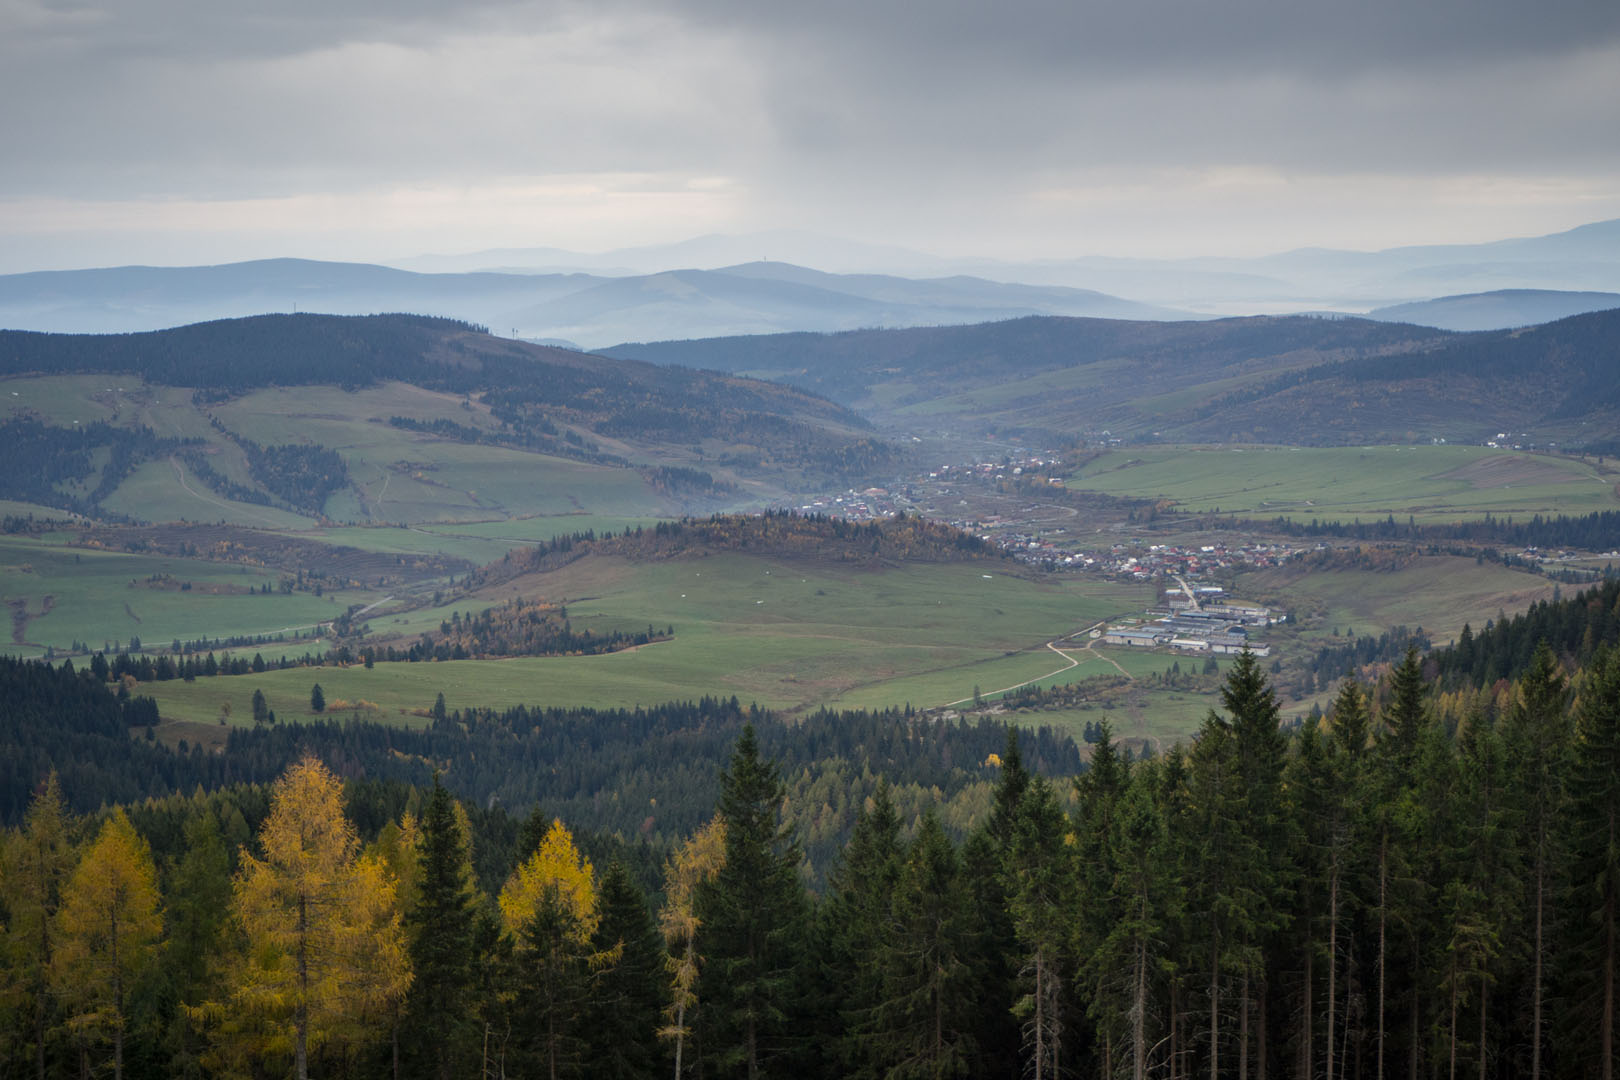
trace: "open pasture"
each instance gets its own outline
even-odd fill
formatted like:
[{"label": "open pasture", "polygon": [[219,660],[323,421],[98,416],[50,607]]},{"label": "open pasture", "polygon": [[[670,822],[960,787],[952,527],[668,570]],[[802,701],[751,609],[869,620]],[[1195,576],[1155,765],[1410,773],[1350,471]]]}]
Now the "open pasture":
[{"label": "open pasture", "polygon": [[[1550,599],[1558,586],[1541,576],[1467,558],[1447,556],[1417,556],[1396,570],[1320,569],[1292,566],[1258,571],[1242,579],[1245,594],[1284,603],[1302,617],[1298,632],[1311,649],[1334,643],[1333,632],[1375,636],[1394,626],[1421,627],[1438,646],[1448,643],[1469,623],[1477,631],[1487,619],[1519,613],[1536,601]],[[1566,586],[1564,591],[1572,593],[1577,587]]]},{"label": "open pasture", "polygon": [[1068,488],[1114,495],[1170,499],[1180,510],[1257,517],[1371,522],[1392,515],[1400,522],[1436,523],[1493,516],[1525,519],[1534,515],[1581,514],[1620,508],[1613,471],[1576,458],[1470,446],[1380,446],[1331,448],[1170,446],[1122,450],[1101,456],[1066,481]]},{"label": "open pasture", "polygon": [[[263,445],[319,444],[337,451],[345,460],[351,485],[329,497],[323,515],[333,521],[363,523],[481,522],[538,516],[595,515],[617,519],[667,516],[678,508],[649,487],[636,471],[495,446],[462,443],[391,426],[394,415],[488,430],[498,426],[481,403],[396,382],[349,391],[333,387],[268,388],[225,401],[197,404],[188,389],[146,384],[136,376],[31,376],[0,380],[0,418],[29,413],[62,427],[103,421],[126,427],[148,426],[159,437],[203,440],[196,448],[214,470],[235,483],[255,487],[243,448],[212,425],[215,420],[232,434]],[[149,461],[135,470],[105,501],[106,509],[143,521],[208,521],[267,528],[301,529],[316,525],[315,516],[230,500],[209,488],[183,461]],[[610,454],[632,452],[613,441],[602,446]],[[487,544],[475,554],[499,557]]]},{"label": "open pasture", "polygon": [[[326,591],[319,597],[307,592],[284,594],[276,587],[281,575],[273,570],[184,558],[82,549],[18,537],[0,537],[0,594],[10,615],[6,651],[33,656],[48,646],[65,651],[76,640],[98,650],[139,638],[147,646],[166,647],[174,640],[285,633],[288,639],[342,613],[349,604],[376,599],[371,594]],[[269,595],[256,591],[266,584],[272,586]]]},{"label": "open pasture", "polygon": [[[476,611],[513,595],[565,601],[573,628],[607,630],[675,626],[674,640],[607,656],[532,658],[292,671],[151,687],[166,716],[202,721],[218,717],[220,701],[229,700],[239,721],[255,687],[284,702],[307,702],[310,685],[319,681],[328,698],[373,701],[392,719],[403,709],[427,708],[441,691],[451,706],[532,704],[628,706],[714,694],[786,709],[838,706],[936,705],[971,695],[975,684],[1005,686],[1059,666],[1044,642],[1146,603],[1150,595],[1140,586],[1030,580],[981,565],[913,565],[881,571],[799,564],[733,554],[647,564],[591,557],[549,574],[531,576],[455,604],[455,610]],[[448,617],[448,607],[375,620],[375,632],[412,635]]]}]

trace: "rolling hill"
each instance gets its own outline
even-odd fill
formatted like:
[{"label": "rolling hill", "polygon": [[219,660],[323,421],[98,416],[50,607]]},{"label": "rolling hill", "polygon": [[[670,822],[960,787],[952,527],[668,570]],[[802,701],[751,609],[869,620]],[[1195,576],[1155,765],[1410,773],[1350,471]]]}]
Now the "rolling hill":
[{"label": "rolling hill", "polygon": [[214,322],[149,333],[101,336],[0,332],[0,370],[7,444],[23,467],[5,476],[0,497],[88,513],[105,512],[141,520],[224,519],[259,525],[296,526],[301,515],[356,521],[487,520],[574,509],[633,516],[733,501],[741,490],[767,495],[779,485],[853,480],[889,462],[896,452],[850,410],[799,389],[720,373],[671,368],[495,338],[465,323],[414,316],[276,315]]},{"label": "rolling hill", "polygon": [[49,332],[128,333],[273,312],[316,312],[347,315],[408,311],[472,321],[525,339],[604,345],[634,337],[703,337],[727,334],[971,323],[1031,314],[1183,319],[1187,314],[1086,290],[1010,284],[965,277],[923,281],[877,275],[834,275],[780,263],[749,263],[716,270],[681,268],[641,275],[506,272],[422,273],[371,265],[277,259],[209,267],[129,267],[0,275],[0,326]]},{"label": "rolling hill", "polygon": [[1374,309],[1366,317],[1386,321],[1411,323],[1457,331],[1471,331],[1505,329],[1542,324],[1584,313],[1620,308],[1620,293],[1515,289],[1450,296]]},{"label": "rolling hill", "polygon": [[1264,317],[1173,323],[1031,317],[977,326],[770,336],[616,346],[605,352],[623,357],[749,373],[822,393],[897,431],[1000,433],[1062,441],[1087,432],[1171,442],[1237,441],[1317,445],[1440,440],[1478,442],[1512,431],[1520,442],[1603,445],[1620,437],[1620,312],[1597,312],[1525,330],[1455,334],[1433,328],[1352,318]]}]

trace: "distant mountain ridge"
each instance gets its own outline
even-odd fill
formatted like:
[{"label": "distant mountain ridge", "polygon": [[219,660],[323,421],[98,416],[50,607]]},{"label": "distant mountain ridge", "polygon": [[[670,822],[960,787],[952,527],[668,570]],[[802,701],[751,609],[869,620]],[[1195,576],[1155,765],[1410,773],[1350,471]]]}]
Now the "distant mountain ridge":
[{"label": "distant mountain ridge", "polygon": [[973,326],[630,344],[603,350],[610,355],[750,374],[806,388],[848,405],[895,432],[1003,434],[1056,443],[1086,433],[1170,441],[1263,442],[1311,445],[1442,440],[1476,442],[1510,431],[1527,443],[1602,446],[1620,442],[1620,314],[1620,310],[1583,314],[1534,328],[1461,334],[1410,324],[1338,317],[1256,317],[1185,323],[1150,323],[1040,317]]},{"label": "distant mountain ridge", "polygon": [[765,257],[838,272],[937,278],[963,274],[992,280],[1099,290],[1145,303],[1217,314],[1281,313],[1319,309],[1364,310],[1439,296],[1507,289],[1620,292],[1620,219],[1589,223],[1556,233],[1467,244],[1412,245],[1369,251],[1305,248],[1252,257],[1215,255],[1174,258],[1085,255],[1022,259],[946,256],[786,230],[729,236],[709,235],[678,243],[626,248],[595,255],[549,249],[509,249],[464,256],[425,257],[394,264],[424,270],[523,268],[528,272],[585,271],[629,275],[693,267],[725,266]]},{"label": "distant mountain ridge", "polygon": [[924,282],[879,275],[834,275],[784,264],[754,263],[714,270],[681,269],[640,276],[608,277],[577,273],[419,273],[373,265],[278,259],[210,267],[127,267],[0,276],[0,326],[45,332],[129,333],[274,312],[315,312],[344,315],[408,312],[462,319],[531,340],[561,340],[591,348],[631,338],[696,337],[801,329],[836,330],[870,326],[961,324],[1033,314],[1061,314],[1150,319],[1195,318],[1191,313],[1136,303],[1093,291],[1005,284],[966,277]]},{"label": "distant mountain ridge", "polygon": [[1585,313],[1620,308],[1620,293],[1543,290],[1498,290],[1490,292],[1458,295],[1374,309],[1366,317],[1383,321],[1406,322],[1458,331],[1494,330],[1538,325]]}]

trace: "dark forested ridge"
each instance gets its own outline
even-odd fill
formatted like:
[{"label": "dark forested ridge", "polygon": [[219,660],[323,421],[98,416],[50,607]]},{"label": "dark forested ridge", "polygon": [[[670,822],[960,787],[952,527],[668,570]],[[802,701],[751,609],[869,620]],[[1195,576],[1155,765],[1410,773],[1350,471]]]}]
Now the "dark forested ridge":
[{"label": "dark forested ridge", "polygon": [[[769,511],[759,514],[723,514],[661,522],[650,529],[639,528],[589,543],[595,553],[647,560],[666,559],[696,552],[731,551],[835,561],[942,562],[977,560],[1008,561],[1005,551],[961,529],[913,514],[857,523],[838,517],[789,511]],[[536,550],[542,559],[550,548]]]},{"label": "dark forested ridge", "polygon": [[[1607,449],[1620,407],[1620,311],[1587,313],[1529,329],[1464,333],[1352,318],[1252,317],[1180,324],[1037,317],[962,327],[770,335],[614,346],[611,355],[761,374],[874,412],[933,402],[928,414],[949,415],[960,425],[1049,433],[1097,430],[1165,441],[1228,441],[1320,445],[1483,440],[1501,431],[1532,432],[1536,442]],[[1061,370],[1071,394],[1053,395],[1050,381],[1031,382],[1024,393],[973,398],[971,392]],[[921,422],[913,412],[901,412],[908,424]]]},{"label": "dark forested ridge", "polygon": [[[731,446],[718,463],[754,471],[763,457],[801,465],[812,473],[844,479],[884,470],[897,460],[896,448],[871,435],[868,422],[848,410],[801,390],[716,372],[665,367],[497,338],[470,324],[421,316],[264,315],[135,334],[77,335],[0,331],[0,376],[28,374],[127,373],[161,385],[194,388],[205,400],[272,386],[336,386],[352,390],[396,380],[444,392],[481,395],[502,427],[481,440],[612,464],[624,464],[566,426],[571,424],[607,437],[690,447],[712,439]],[[248,447],[254,476],[286,503],[308,509],[317,490],[343,478],[333,462],[306,459],[320,448]],[[666,486],[697,481],[695,472],[661,476]],[[437,434],[460,439],[468,433],[453,426]]]},{"label": "dark forested ridge", "polygon": [[[915,717],[827,718],[793,730],[727,701],[634,713],[532,712],[451,717],[411,736],[355,725],[309,728],[268,784],[156,800],[78,820],[65,809],[58,779],[30,786],[27,815],[5,838],[6,985],[0,1051],[8,1073],[77,1076],[84,1066],[138,1078],[180,1075],[508,1076],[1095,1077],[1600,1077],[1612,1074],[1620,947],[1620,654],[1606,649],[1572,671],[1540,649],[1519,681],[1456,712],[1436,700],[1414,649],[1374,688],[1346,681],[1327,716],[1288,733],[1259,662],[1243,656],[1192,744],[1134,763],[1099,723],[1087,771],[1071,779],[1032,767],[1043,747],[994,727],[946,727]],[[957,774],[950,750],[982,753],[983,812],[948,828],[939,802],[916,804],[903,785],[869,784],[845,811],[854,824],[824,879],[802,874],[820,814],[803,774],[848,752],[871,764],[904,759],[923,783]],[[593,758],[614,745],[650,769],[676,739],[711,771],[680,779],[682,833],[657,842],[607,838],[577,820],[615,802],[657,813],[666,796],[620,783],[598,792]],[[436,781],[487,774],[529,742],[551,767],[512,769],[555,791],[543,814],[513,817],[486,798],[464,806]],[[425,783],[353,778],[367,739],[395,738]],[[287,731],[242,732],[262,749],[296,742]]]},{"label": "dark forested ridge", "polygon": [[1338,357],[1345,352],[1403,351],[1450,336],[1439,330],[1351,319],[1328,320],[1306,317],[1256,317],[1193,322],[1149,322],[1109,319],[1036,316],[974,325],[828,333],[795,333],[620,345],[602,351],[606,354],[647,361],[737,372],[773,372],[781,380],[847,403],[859,401],[873,384],[899,374],[909,378],[968,383],[1124,358],[1150,363],[1174,359],[1204,374],[1259,359],[1306,352]]}]

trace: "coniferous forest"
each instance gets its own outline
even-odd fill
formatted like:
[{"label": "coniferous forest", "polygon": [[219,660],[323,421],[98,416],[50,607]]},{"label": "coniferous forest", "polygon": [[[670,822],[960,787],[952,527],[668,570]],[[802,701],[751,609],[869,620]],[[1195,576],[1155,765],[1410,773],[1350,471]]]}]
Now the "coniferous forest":
[{"label": "coniferous forest", "polygon": [[1374,686],[1347,679],[1327,717],[1287,731],[1263,669],[1245,654],[1192,743],[1134,761],[1103,723],[1077,778],[1028,764],[1018,734],[1005,732],[981,814],[949,824],[925,799],[902,811],[889,778],[875,782],[826,873],[809,870],[793,784],[745,715],[708,795],[712,815],[678,839],[651,846],[535,811],[523,819],[458,800],[445,785],[340,778],[312,752],[296,758],[271,782],[148,799],[80,816],[67,809],[55,773],[37,789],[4,845],[4,984],[0,1018],[6,1076],[675,1077],[1612,1077],[1617,953],[1620,949],[1620,654],[1603,649],[1572,671],[1542,646],[1514,684],[1463,698],[1438,694],[1414,648]]}]

